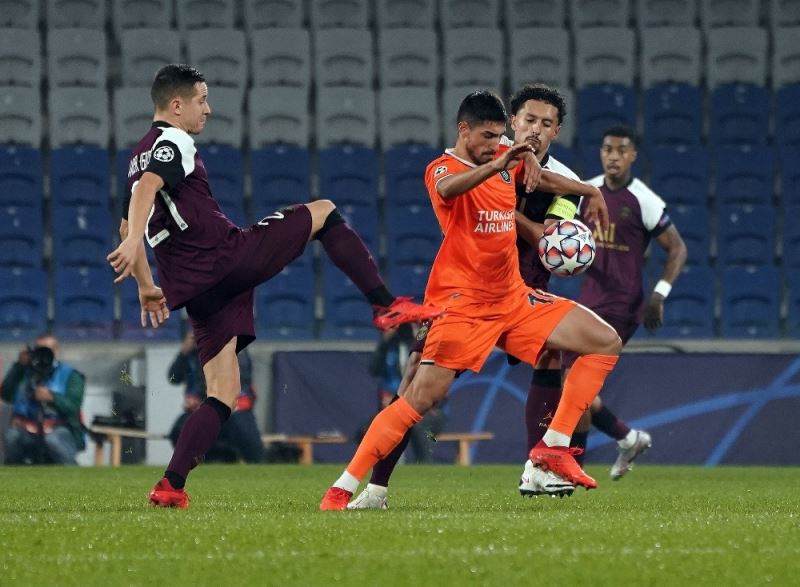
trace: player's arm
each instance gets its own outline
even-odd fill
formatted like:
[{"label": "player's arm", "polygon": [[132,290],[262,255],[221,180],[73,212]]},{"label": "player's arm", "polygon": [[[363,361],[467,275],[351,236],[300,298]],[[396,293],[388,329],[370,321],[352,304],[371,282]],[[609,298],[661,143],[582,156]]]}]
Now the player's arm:
[{"label": "player's arm", "polygon": [[[157,328],[159,324],[169,318],[169,312],[165,297],[161,289],[153,282],[151,269],[143,246],[140,250],[133,264],[132,275],[137,283],[141,310],[140,321],[142,326],[146,327],[148,315],[153,328]],[[129,232],[128,219],[122,218],[119,231],[122,242],[127,238]]]},{"label": "player's arm", "polygon": [[597,187],[585,182],[575,180],[555,172],[544,169],[538,182],[538,189],[542,191],[560,194],[572,194],[582,197],[584,201],[582,205],[583,215],[586,220],[602,226],[604,230],[608,230],[608,210],[602,193]]},{"label": "player's arm", "polygon": [[663,309],[664,301],[670,292],[672,285],[679,275],[685,263],[687,256],[687,249],[684,242],[677,229],[674,225],[670,225],[656,236],[656,242],[666,251],[667,255],[662,275],[649,298],[645,313],[645,325],[648,330],[652,331],[660,327],[663,323]]},{"label": "player's arm", "polygon": [[532,147],[527,144],[513,145],[500,156],[486,163],[468,170],[446,176],[436,183],[436,190],[440,197],[447,199],[457,197],[467,192],[496,174],[514,166],[524,152],[532,152]]}]

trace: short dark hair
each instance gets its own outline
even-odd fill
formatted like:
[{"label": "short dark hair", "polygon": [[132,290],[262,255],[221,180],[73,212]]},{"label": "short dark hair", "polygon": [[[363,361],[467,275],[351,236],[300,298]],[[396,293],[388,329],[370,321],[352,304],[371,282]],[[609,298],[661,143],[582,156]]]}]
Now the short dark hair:
[{"label": "short dark hair", "polygon": [[605,130],[601,138],[601,143],[607,136],[622,138],[628,138],[635,148],[638,148],[638,138],[635,131],[630,127],[623,125],[616,125]]},{"label": "short dark hair", "polygon": [[560,125],[566,116],[567,112],[565,101],[561,93],[556,89],[542,83],[527,84],[510,97],[510,102],[512,113],[516,114],[528,100],[537,100],[551,105],[557,109],[558,113],[558,124]]},{"label": "short dark hair", "polygon": [[154,106],[158,109],[163,109],[167,107],[170,100],[176,96],[189,97],[194,94],[194,85],[199,82],[205,82],[205,77],[196,68],[183,64],[170,64],[163,67],[157,72],[151,87],[151,96]]},{"label": "short dark hair", "polygon": [[484,122],[501,122],[506,125],[508,117],[502,101],[497,95],[488,90],[479,90],[471,93],[465,97],[459,107],[457,115],[457,122],[466,122],[471,125]]}]

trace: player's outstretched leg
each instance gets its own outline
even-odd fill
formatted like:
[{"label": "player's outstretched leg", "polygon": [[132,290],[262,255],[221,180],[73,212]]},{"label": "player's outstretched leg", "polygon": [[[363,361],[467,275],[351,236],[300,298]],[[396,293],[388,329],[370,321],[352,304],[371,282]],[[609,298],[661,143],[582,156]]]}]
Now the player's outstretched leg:
[{"label": "player's outstretched leg", "polygon": [[584,307],[578,305],[565,315],[548,337],[547,345],[551,350],[573,351],[580,354],[565,381],[560,402],[549,427],[542,439],[530,452],[529,456],[534,465],[553,472],[576,485],[581,485],[589,489],[597,486],[596,481],[586,474],[573,457],[582,450],[569,447],[572,435],[581,417],[601,388],[607,376],[615,366],[622,346],[620,338],[610,326]]},{"label": "player's outstretched leg", "polygon": [[312,237],[320,241],[332,262],[349,277],[365,296],[373,307],[373,321],[379,329],[383,330],[408,322],[418,322],[440,316],[444,312],[441,309],[413,303],[411,297],[396,297],[388,291],[372,256],[360,237],[346,222],[330,200],[319,200],[306,205],[312,213]]},{"label": "player's outstretched leg", "polygon": [[350,509],[388,509],[388,486],[390,478],[395,468],[411,439],[411,428],[405,434],[399,444],[384,458],[378,461],[373,467],[370,479],[366,487],[346,508]]},{"label": "player's outstretched leg", "polygon": [[154,506],[188,508],[189,497],[184,488],[187,477],[191,469],[200,464],[209,448],[213,445],[220,433],[222,426],[229,417],[239,391],[239,368],[235,350],[237,339],[233,338],[225,345],[221,351],[203,366],[204,373],[210,395],[191,415],[186,421],[179,436],[173,455],[162,479],[158,482],[150,493],[149,500]]}]

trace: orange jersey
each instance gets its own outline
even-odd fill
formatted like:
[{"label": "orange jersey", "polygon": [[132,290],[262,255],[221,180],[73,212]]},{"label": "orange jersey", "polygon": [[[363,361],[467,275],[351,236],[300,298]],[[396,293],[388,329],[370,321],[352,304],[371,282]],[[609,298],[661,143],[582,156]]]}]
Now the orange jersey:
[{"label": "orange jersey", "polygon": [[516,245],[517,234],[514,214],[516,199],[514,181],[508,171],[497,173],[464,194],[447,199],[441,197],[436,188],[439,181],[448,176],[468,170],[476,165],[456,157],[449,148],[443,155],[429,164],[425,173],[425,183],[444,238],[432,267],[426,291],[426,303],[447,306],[448,297],[456,293],[469,296],[477,300],[494,302],[525,286],[520,275]]}]

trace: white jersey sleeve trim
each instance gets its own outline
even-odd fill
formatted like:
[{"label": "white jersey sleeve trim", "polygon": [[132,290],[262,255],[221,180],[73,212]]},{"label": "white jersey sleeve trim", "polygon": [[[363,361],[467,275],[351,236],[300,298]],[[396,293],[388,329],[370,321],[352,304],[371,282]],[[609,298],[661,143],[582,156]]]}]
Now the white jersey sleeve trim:
[{"label": "white jersey sleeve trim", "polygon": [[547,161],[543,168],[576,181],[581,181],[578,175],[570,169],[570,168],[559,161],[551,155]]},{"label": "white jersey sleeve trim", "polygon": [[641,211],[643,224],[648,231],[654,230],[659,222],[666,208],[666,202],[660,197],[638,178],[635,178],[627,188],[636,198],[639,203]]},{"label": "white jersey sleeve trim", "polygon": [[157,139],[152,148],[154,153],[161,141],[169,141],[173,143],[178,147],[181,157],[181,162],[184,172],[184,178],[189,176],[193,172],[195,167],[194,158],[197,152],[194,141],[190,135],[184,131],[173,127],[165,129]]}]

